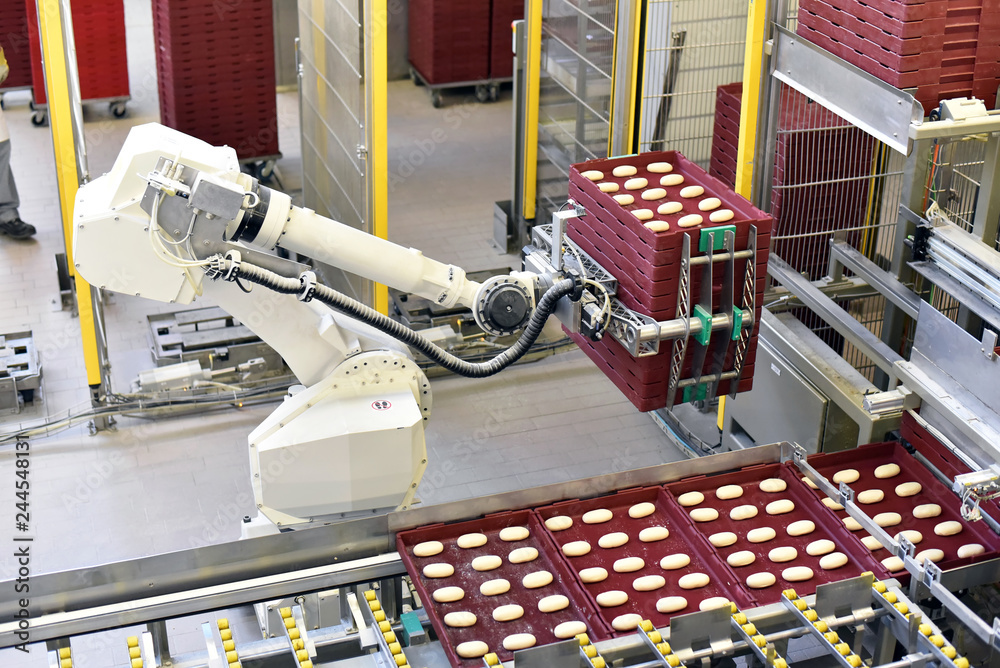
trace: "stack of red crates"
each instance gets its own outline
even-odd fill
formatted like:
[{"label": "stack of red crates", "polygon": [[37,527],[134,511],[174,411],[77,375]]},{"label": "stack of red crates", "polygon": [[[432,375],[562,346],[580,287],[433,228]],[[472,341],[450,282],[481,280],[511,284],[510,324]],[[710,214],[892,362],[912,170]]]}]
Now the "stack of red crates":
[{"label": "stack of red crates", "polygon": [[897,88],[917,88],[916,97],[928,114],[942,99],[956,97],[979,97],[990,109],[995,105],[997,87],[1000,82],[1000,0],[801,0],[798,18],[798,33],[812,42]]},{"label": "stack of red crates", "polygon": [[501,79],[513,77],[513,40],[512,23],[516,20],[524,18],[524,0],[492,0],[490,75],[491,79]]},{"label": "stack of red crates", "polygon": [[735,189],[741,111],[742,82],[737,82],[717,87],[715,118],[709,173]]},{"label": "stack of red crates", "polygon": [[[129,85],[123,0],[73,0],[71,4],[81,97],[83,101],[120,99],[129,97]],[[29,28],[28,32],[33,72],[33,97],[36,105],[47,104],[41,46],[37,28],[38,24],[36,0],[25,0]]]},{"label": "stack of red crates", "polygon": [[10,68],[9,76],[0,87],[0,90],[5,90],[30,87],[32,83],[32,61],[29,43],[30,37],[27,9],[23,2],[4,2],[0,9],[0,45],[3,49]]},{"label": "stack of red crates", "polygon": [[[784,88],[781,102],[771,205],[775,237],[792,236],[788,239],[776,239],[773,250],[798,271],[808,273],[814,281],[826,273],[828,265],[828,236],[821,233],[849,229],[848,240],[857,245],[867,210],[871,170],[876,141],[859,129],[851,126],[831,112],[792,89]],[[742,84],[738,82],[718,87],[710,173],[730,185],[735,184]]]},{"label": "stack of red crates", "polygon": [[205,2],[201,0],[153,0],[154,35],[157,51],[161,123],[215,145],[227,145],[235,149],[240,160],[276,157],[279,153],[278,143],[272,0],[242,0],[238,2]]},{"label": "stack of red crates", "polygon": [[[720,181],[673,150],[593,161],[571,166],[569,197],[586,208],[586,216],[570,219],[567,236],[618,280],[618,299],[630,309],[660,321],[676,318],[682,246],[686,232],[691,240],[691,258],[703,254],[699,247],[702,229],[734,224],[736,250],[746,249],[751,225],[757,229],[755,266],[756,280],[754,325],[737,390],[741,392],[751,389],[761,303],[765,281],[772,218],[759,210]],[[575,333],[570,336],[641,412],[662,408],[667,402],[672,341],[663,342],[657,355],[635,359],[610,334],[595,343]],[[581,173],[590,170],[600,170],[608,181],[625,181],[611,177],[613,168],[623,165],[639,166],[638,175],[650,181],[648,188],[655,188],[661,174],[646,174],[644,166],[661,160],[673,165],[672,173],[684,176],[683,185],[666,187],[667,196],[659,201],[643,201],[636,190],[634,204],[622,206]],[[671,224],[666,232],[652,232],[631,213],[638,208],[656,209],[668,200],[680,201],[684,208],[678,213],[654,216]],[[713,224],[699,206],[700,199],[714,196],[721,200],[720,207],[734,212],[733,220]],[[741,306],[746,259],[735,262],[734,300]],[[702,268],[694,265],[691,272],[691,307],[699,302]],[[713,274],[713,313],[720,312],[722,269]],[[702,213],[704,224],[688,228],[679,227],[679,218],[690,213]],[[701,185],[704,189],[703,197],[681,198],[678,191],[689,185]],[[681,378],[693,377],[692,361],[695,344],[690,342]],[[736,344],[731,342],[725,353],[724,370],[731,370]],[[714,359],[709,353],[701,373],[710,373]],[[730,392],[730,381],[719,384],[718,395]],[[715,332],[709,345],[712,352],[720,334]],[[676,402],[683,402],[683,392],[677,391]]]},{"label": "stack of red crates", "polygon": [[489,79],[490,61],[491,0],[409,0],[409,62],[430,85]]}]

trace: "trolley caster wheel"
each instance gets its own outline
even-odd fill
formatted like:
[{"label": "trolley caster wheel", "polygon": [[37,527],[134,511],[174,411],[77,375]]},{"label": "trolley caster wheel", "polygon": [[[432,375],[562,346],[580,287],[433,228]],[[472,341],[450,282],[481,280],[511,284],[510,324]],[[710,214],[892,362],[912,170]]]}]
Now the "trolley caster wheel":
[{"label": "trolley caster wheel", "polygon": [[415,86],[422,86],[423,84],[420,78],[415,69],[411,67],[409,70],[409,79],[413,82]]},{"label": "trolley caster wheel", "polygon": [[442,103],[442,97],[440,92],[435,91],[431,93],[431,103],[434,108],[440,108]]},{"label": "trolley caster wheel", "polygon": [[47,113],[41,112],[35,112],[31,118],[31,124],[37,127],[41,127],[47,125],[48,121]]},{"label": "trolley caster wheel", "polygon": [[253,169],[253,174],[257,180],[263,183],[269,182],[274,175],[276,163],[274,160],[269,160],[260,162],[254,164]]},{"label": "trolley caster wheel", "polygon": [[36,109],[35,104],[33,99],[29,101],[29,108],[31,111],[35,111]]},{"label": "trolley caster wheel", "polygon": [[489,90],[489,96],[491,102],[497,102],[499,95],[500,85],[496,83],[490,85]]},{"label": "trolley caster wheel", "polygon": [[490,90],[489,86],[482,84],[476,86],[475,94],[476,98],[480,103],[484,103],[490,100]]},{"label": "trolley caster wheel", "polygon": [[111,103],[109,106],[110,111],[115,118],[122,118],[126,116],[127,112],[127,108],[125,103]]}]

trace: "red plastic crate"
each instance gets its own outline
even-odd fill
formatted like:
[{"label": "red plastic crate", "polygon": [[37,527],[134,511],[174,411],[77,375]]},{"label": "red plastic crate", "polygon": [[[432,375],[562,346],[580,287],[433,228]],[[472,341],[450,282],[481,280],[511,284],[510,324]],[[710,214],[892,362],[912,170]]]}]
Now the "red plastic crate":
[{"label": "red plastic crate", "polygon": [[[567,232],[569,237],[619,280],[618,298],[629,308],[658,320],[669,320],[676,316],[681,248],[685,234],[689,236],[692,257],[702,254],[698,249],[701,229],[733,224],[736,229],[736,250],[746,249],[751,225],[757,227],[756,296],[758,307],[763,290],[771,219],[731,191],[726,185],[675,152],[667,151],[591,162],[571,166],[570,197],[587,209],[587,215],[570,221]],[[662,407],[667,401],[667,376],[662,370],[670,354],[671,342],[665,343],[657,356],[632,359],[615,341],[588,342],[578,335],[572,335],[587,355],[599,365],[641,411]],[[617,203],[609,193],[602,192],[596,183],[581,175],[590,169],[604,172],[603,182],[616,182],[621,193],[628,178],[647,178],[647,187],[631,192],[640,202],[624,206]],[[630,213],[637,208],[655,208],[665,201],[680,201],[684,207],[680,213],[653,217],[666,220],[673,225],[667,232],[653,233]],[[703,197],[717,196],[735,215],[732,221],[711,224],[706,213],[699,210],[698,203]],[[660,173],[647,172],[646,165],[653,162],[670,162],[674,167],[670,173],[684,175],[685,181],[677,186],[659,186]],[[747,260],[737,260],[734,269],[735,279],[734,294],[737,301],[742,299],[742,278],[745,274]],[[700,227],[683,229],[676,225],[680,216],[700,212],[706,220]],[[696,303],[700,294],[702,271],[696,266],[691,275],[692,300]],[[640,193],[653,187],[664,187],[668,196],[656,201],[643,200]],[[704,194],[695,198],[679,198],[679,190],[690,185],[704,187]],[[638,168],[635,177],[613,177],[612,170],[622,164]],[[726,369],[730,369],[736,344],[730,341],[726,350]],[[713,311],[721,309],[719,284],[713,287]],[[692,357],[686,359],[682,377],[692,377]],[[728,393],[730,382],[719,384],[718,393]],[[701,371],[710,372],[712,365],[710,355]],[[751,379],[752,369],[746,368],[745,380]],[[740,382],[742,392],[749,384]],[[723,277],[716,272],[715,281]]]},{"label": "red plastic crate", "polygon": [[[83,101],[119,98],[127,98],[129,94],[124,6],[122,0],[92,0],[83,3],[78,0],[71,3],[81,96]],[[41,47],[37,28],[38,22],[36,0],[24,0],[29,28],[28,33],[32,66],[33,99],[35,104],[46,105],[47,101]]]},{"label": "red plastic crate", "polygon": [[29,33],[31,29],[38,30],[28,23],[27,7],[23,2],[4,2],[0,10],[0,45],[4,51],[10,70],[7,80],[0,86],[0,90],[5,90],[28,87],[32,85],[32,62]]},{"label": "red plastic crate", "polygon": [[450,2],[446,0],[411,0],[408,17],[409,25],[409,62],[428,83],[437,84],[488,79],[490,74],[490,63],[491,5],[490,0],[466,0],[462,2]]},{"label": "red plastic crate", "polygon": [[917,88],[916,97],[928,112],[943,98],[973,95],[984,99],[989,108],[993,106],[996,96],[991,83],[1000,79],[1000,65],[997,61],[996,46],[1000,38],[1000,0],[937,0],[922,4],[910,4],[893,0],[801,0],[798,33],[829,51],[888,83],[901,88]]},{"label": "red plastic crate", "polygon": [[[584,621],[592,641],[609,638],[608,631],[596,610],[576,583],[574,576],[557,555],[537,517],[529,510],[491,514],[483,518],[454,524],[438,524],[398,533],[396,537],[397,548],[450,662],[457,668],[483,666],[482,659],[461,659],[454,650],[459,643],[475,640],[487,642],[490,652],[496,652],[502,661],[512,660],[512,653],[502,647],[503,639],[510,634],[530,632],[540,645],[559,641],[551,631],[557,624],[569,621]],[[560,593],[570,599],[570,607],[554,613],[542,613],[537,609],[540,598]],[[508,604],[522,605],[524,616],[511,622],[495,622],[491,616],[495,607]],[[444,615],[457,611],[471,612],[478,617],[474,627],[456,628],[444,625]],[[520,583],[524,575],[545,569],[554,576],[552,584],[536,589],[527,589]],[[439,603],[433,600],[432,592],[444,586],[459,586],[466,592],[462,600],[452,603]],[[509,593],[490,597],[481,595],[479,589],[484,582],[499,578],[507,579],[511,585]],[[449,563],[455,567],[455,574],[447,578],[432,579],[423,576],[423,568],[430,563]],[[538,550],[538,558],[528,563],[513,564],[506,558],[510,551],[521,547],[533,547]],[[502,565],[495,570],[479,572],[470,567],[474,557],[496,555],[503,559]],[[457,546],[457,538],[466,533],[484,533],[489,540],[483,547],[464,549]],[[514,526],[527,527],[531,533],[526,540],[505,543],[498,538],[502,529]],[[444,551],[438,555],[420,558],[413,554],[413,546],[431,540],[443,543]]]},{"label": "red plastic crate", "polygon": [[513,38],[512,23],[516,20],[524,18],[524,0],[493,0],[491,11],[490,58],[490,77],[496,79],[509,78],[513,76]]},{"label": "red plastic crate", "polygon": [[[744,582],[750,574],[761,572],[773,573],[776,578],[775,584],[765,588],[750,590],[761,605],[779,602],[783,590],[793,588],[800,595],[813,594],[818,585],[858,576],[869,570],[881,578],[889,574],[879,562],[833,513],[822,504],[799,479],[789,464],[771,464],[720,475],[703,476],[667,485],[678,516],[685,517],[693,527],[707,538],[715,533],[730,532],[737,536],[736,543],[717,549],[709,542],[710,550],[724,562],[737,581]],[[848,562],[840,568],[825,571],[819,565],[822,556],[810,556],[805,552],[808,544],[821,539],[831,540],[835,545],[835,549],[848,557]],[[813,577],[805,581],[791,582],[782,578],[782,570],[793,566],[805,566],[812,569]],[[798,556],[789,562],[775,563],[768,558],[769,551],[779,547],[794,547]],[[776,537],[768,541],[753,544],[747,540],[748,531],[764,527],[775,529]],[[788,499],[794,503],[794,509],[788,513],[768,516],[765,506],[780,499]],[[688,513],[697,508],[713,508],[719,512],[718,519],[708,522],[694,522]],[[730,566],[726,560],[732,554],[740,551],[752,551],[756,558],[751,564],[739,567]],[[788,525],[801,520],[811,520],[816,528],[803,536],[790,536],[787,532]],[[705,498],[701,503],[688,507],[680,507],[676,497],[691,491],[701,492]],[[757,509],[757,517],[735,521],[729,516],[734,507],[748,505]],[[716,497],[716,490],[725,485],[738,485],[743,491],[739,498],[723,500]],[[781,479],[787,487],[783,492],[762,492],[758,485],[765,479]]]},{"label": "red plastic crate", "polygon": [[[931,49],[939,41],[947,23],[947,18],[944,14],[937,17],[912,20],[902,20],[882,12],[875,7],[857,0],[800,0],[799,9],[824,18],[829,21],[882,44],[888,48],[888,44],[893,43],[930,40]],[[897,50],[896,53],[907,53],[911,51]]]},{"label": "red plastic crate", "polygon": [[[809,456],[808,463],[829,480],[841,469],[856,469],[861,475],[858,481],[849,485],[857,493],[871,489],[883,490],[885,497],[882,502],[863,507],[869,516],[884,512],[897,512],[903,517],[900,524],[885,530],[892,535],[904,530],[918,530],[924,539],[916,545],[916,552],[931,548],[944,550],[945,558],[937,566],[946,570],[996,557],[1000,548],[1000,537],[979,523],[964,522],[958,511],[958,498],[898,443],[889,442],[865,445],[850,451]],[[957,535],[944,537],[934,534],[934,528],[938,523],[952,520],[962,522],[963,531]],[[941,514],[935,518],[920,519],[914,518],[912,512],[915,505],[937,503],[941,508]],[[919,482],[923,489],[917,495],[903,498],[897,496],[894,490],[898,484],[911,481]],[[986,551],[977,557],[961,559],[957,557],[957,548],[968,543],[980,543]],[[874,478],[875,467],[894,462],[902,470],[897,476],[887,479]],[[883,559],[890,556],[884,548],[875,552],[876,558]],[[846,511],[835,511],[840,518],[846,517]],[[826,496],[817,490],[813,491],[818,498]]]},{"label": "red plastic crate", "polygon": [[[534,510],[543,521],[556,516],[568,516],[574,521],[569,529],[556,532],[544,529],[554,548],[559,549],[568,542],[585,541],[592,545],[591,551],[583,556],[567,557],[560,550],[560,556],[610,628],[614,618],[624,614],[638,614],[658,628],[668,625],[672,616],[698,611],[698,604],[705,599],[722,596],[742,607],[754,606],[756,601],[719,560],[713,557],[704,540],[678,517],[668,496],[660,486],[622,491],[611,495],[584,500],[568,500]],[[630,598],[624,605],[601,609],[596,603],[596,595],[609,590],[625,591]],[[682,594],[689,601],[686,607],[674,613],[659,613],[656,606],[660,598]],[[710,576],[710,582],[704,588],[684,590],[677,584],[681,576],[699,571]],[[635,579],[647,575],[660,575],[666,580],[664,587],[648,592],[637,592],[632,585]],[[687,553],[691,559],[689,566],[676,570],[664,570],[659,565],[662,558],[675,553]],[[640,557],[646,565],[640,570],[627,573],[616,572],[612,566],[615,561],[627,557]],[[602,548],[598,544],[601,537],[611,532],[622,532],[629,536],[628,542],[619,548]],[[666,539],[653,542],[641,542],[638,537],[640,530],[651,527],[665,527],[670,532]],[[580,570],[597,567],[606,569],[609,575],[603,582],[585,584],[579,577]],[[611,510],[613,517],[608,523],[586,524],[581,519],[585,513],[597,509]],[[630,518],[629,509],[638,503],[653,503],[655,508],[654,513],[642,518]],[[635,631],[619,632],[614,635],[628,635]]]},{"label": "red plastic crate", "polygon": [[245,0],[237,6],[188,0],[153,0],[154,37],[157,48],[157,64],[161,122],[214,145],[227,145],[235,149],[241,161],[279,156],[273,44],[273,13],[271,0]]}]

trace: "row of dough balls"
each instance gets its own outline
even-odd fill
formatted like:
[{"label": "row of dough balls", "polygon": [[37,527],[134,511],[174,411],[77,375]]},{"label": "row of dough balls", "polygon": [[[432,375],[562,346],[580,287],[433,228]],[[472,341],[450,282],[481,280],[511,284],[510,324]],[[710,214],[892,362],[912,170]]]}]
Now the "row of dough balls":
[{"label": "row of dough balls", "polygon": [[[623,532],[611,532],[602,536],[598,541],[598,546],[605,549],[614,549],[626,545],[630,540],[630,536]],[[662,541],[669,537],[670,533],[666,527],[660,526],[653,526],[640,530],[638,537],[640,542],[647,543]],[[568,557],[577,557],[585,555],[591,552],[592,546],[588,541],[580,540],[567,543],[562,546],[562,552]]]},{"label": "row of dough balls", "polygon": [[[444,544],[440,541],[435,540],[422,542],[414,546],[413,555],[421,558],[435,556],[444,551]],[[482,533],[475,532],[461,535],[455,542],[458,547],[464,549],[471,549],[480,547],[488,543],[488,536]],[[501,541],[508,542],[516,542],[527,539],[530,535],[530,531],[525,527],[515,526],[502,529],[498,535]]]},{"label": "row of dough balls", "polygon": [[[795,510],[795,503],[789,499],[780,499],[767,504],[764,509],[766,514],[772,516],[787,514]],[[730,519],[737,521],[751,519],[758,515],[758,509],[755,505],[746,504],[732,508],[729,513]],[[707,507],[703,508],[695,508],[688,513],[695,522],[701,523],[714,521],[719,518],[719,512],[716,508]]]},{"label": "row of dough balls", "polygon": [[[715,496],[720,500],[730,500],[742,497],[746,491],[739,485],[731,484],[718,487],[715,492]],[[766,493],[779,493],[787,490],[787,484],[782,478],[770,478],[761,481],[758,485],[759,490]],[[680,495],[677,500],[681,506],[688,507],[699,505],[705,500],[705,495],[698,491],[692,491]]]},{"label": "row of dough balls", "polygon": [[[793,537],[804,536],[813,533],[817,527],[812,520],[799,520],[789,524],[785,529],[786,534]],[[748,542],[757,544],[767,542],[777,537],[777,531],[770,527],[758,527],[747,532],[746,537]],[[737,542],[738,536],[732,532],[725,531],[709,535],[709,541],[717,548],[727,547]]]},{"label": "row of dough balls", "polygon": [[[504,649],[512,651],[533,647],[537,641],[535,635],[528,633],[517,633],[506,636],[502,642]],[[482,657],[490,651],[488,644],[478,640],[474,640],[461,643],[456,647],[456,653],[463,658],[475,658]],[[569,639],[587,631],[587,626],[583,621],[573,621],[562,622],[551,630],[557,639]],[[455,612],[445,615],[444,621],[446,625],[453,627],[470,627],[475,625],[478,620],[472,612]]]},{"label": "row of dough balls", "polygon": [[[553,582],[554,578],[550,571],[540,570],[525,575],[522,579],[522,586],[526,589],[539,589],[547,586]],[[509,580],[502,578],[497,578],[481,583],[479,592],[484,596],[497,596],[507,593],[511,587]],[[464,591],[459,587],[445,587],[435,591],[434,597],[437,602],[453,602],[464,597]],[[451,597],[458,595],[459,591],[463,592],[457,599]],[[438,592],[442,592],[439,597]],[[446,596],[446,600],[441,599]]]},{"label": "row of dough balls", "polygon": [[[962,525],[956,521],[939,522],[935,527],[935,534],[944,537],[961,533]],[[961,558],[973,557],[985,552],[985,547],[978,543],[971,543],[961,546],[957,551],[957,556]],[[902,530],[893,537],[898,541],[903,536],[915,546],[923,542],[923,534],[917,530]],[[870,551],[874,552],[884,548],[882,544],[872,536],[865,536],[860,540]]]},{"label": "row of dough balls", "polygon": [[[648,172],[656,174],[669,174],[673,172],[673,166],[670,162],[660,161],[647,164],[645,168]],[[612,169],[612,176],[619,178],[626,178],[635,176],[638,172],[638,168],[632,165],[620,165]],[[599,170],[588,170],[581,173],[583,177],[595,182],[603,181],[605,178],[605,173]]]},{"label": "row of dough balls", "polygon": [[[425,565],[422,571],[424,577],[431,579],[445,578],[453,576],[456,568],[451,564],[446,562],[437,562]],[[473,569],[479,572],[484,572],[498,569],[503,563],[503,559],[497,555],[483,555],[473,559],[471,563]],[[528,563],[537,559],[539,555],[538,550],[532,546],[513,549],[508,555],[507,559],[512,564]]]},{"label": "row of dough balls", "polygon": [[[635,630],[641,623],[644,617],[635,613],[627,613],[616,617],[612,621],[612,626],[615,630],[623,632]],[[671,596],[662,598],[657,603],[657,610],[665,615],[682,610],[688,606],[688,600],[682,596]],[[731,603],[729,598],[718,596],[704,599],[699,603],[699,609],[703,611],[723,607],[729,607]]]},{"label": "row of dough balls", "polygon": [[[836,472],[831,479],[834,484],[838,485],[842,482],[846,484],[851,484],[860,479],[860,473],[857,469],[847,468]],[[890,479],[897,476],[901,473],[901,469],[896,463],[890,463],[876,467],[874,471],[874,477],[881,480]],[[902,485],[897,486],[896,493],[901,496],[911,496],[921,492],[921,486],[917,483],[905,483]],[[805,476],[801,477],[804,483],[813,489],[818,489],[818,487],[812,480]],[[901,494],[899,487],[903,487]],[[905,485],[910,485],[910,487],[904,487]]]},{"label": "row of dough balls", "polygon": [[[588,511],[582,515],[581,520],[584,524],[591,525],[605,523],[613,519],[614,514],[610,509],[601,508]],[[546,528],[553,532],[565,531],[573,526],[574,522],[572,517],[564,515],[558,515],[545,520]],[[656,509],[655,504],[648,502],[642,502],[631,506],[628,511],[628,516],[633,519],[641,519],[654,513]]]}]

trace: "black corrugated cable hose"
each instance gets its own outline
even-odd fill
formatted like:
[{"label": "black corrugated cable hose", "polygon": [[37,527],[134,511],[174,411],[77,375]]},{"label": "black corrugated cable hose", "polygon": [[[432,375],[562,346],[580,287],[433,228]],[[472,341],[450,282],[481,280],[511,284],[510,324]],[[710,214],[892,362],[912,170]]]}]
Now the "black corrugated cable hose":
[{"label": "black corrugated cable hose", "polygon": [[[467,362],[447,352],[415,331],[359,302],[322,284],[316,285],[311,297],[342,313],[354,317],[422,353],[431,360],[455,374],[473,378],[482,378],[494,375],[516,362],[527,353],[540,334],[548,317],[554,310],[559,299],[575,292],[578,286],[575,280],[567,278],[558,281],[542,295],[523,333],[513,345],[488,361],[477,363]],[[303,282],[298,278],[289,278],[255,265],[243,262],[233,269],[228,279],[238,278],[284,294],[300,294],[303,290]]]}]

